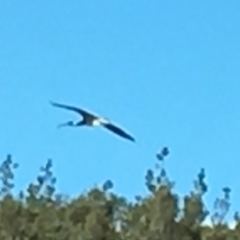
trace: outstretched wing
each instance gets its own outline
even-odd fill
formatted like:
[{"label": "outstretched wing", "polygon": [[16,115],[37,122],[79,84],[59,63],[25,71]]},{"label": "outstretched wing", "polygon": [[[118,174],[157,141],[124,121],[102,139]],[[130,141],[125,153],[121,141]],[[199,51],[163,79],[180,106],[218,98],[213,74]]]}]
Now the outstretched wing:
[{"label": "outstretched wing", "polygon": [[109,130],[122,137],[132,141],[135,142],[135,139],[130,135],[124,131],[120,128],[110,123],[105,123],[101,125],[103,126]]},{"label": "outstretched wing", "polygon": [[82,109],[75,107],[66,105],[53,102],[50,102],[53,106],[65,109],[76,112],[80,114],[84,117],[86,116],[90,116],[95,117],[94,115]]}]

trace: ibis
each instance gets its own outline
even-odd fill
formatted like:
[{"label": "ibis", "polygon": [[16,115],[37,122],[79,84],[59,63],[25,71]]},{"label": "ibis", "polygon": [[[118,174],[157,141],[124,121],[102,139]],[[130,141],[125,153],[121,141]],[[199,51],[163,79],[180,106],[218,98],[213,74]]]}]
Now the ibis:
[{"label": "ibis", "polygon": [[58,125],[58,127],[69,126],[73,127],[86,126],[102,126],[116,134],[122,137],[131,141],[135,142],[135,139],[129,134],[125,131],[123,130],[119,127],[112,123],[108,120],[104,118],[98,116],[80,108],[63,104],[56,103],[54,102],[49,102],[55,107],[66,109],[77,113],[81,115],[82,117],[82,119],[81,120],[76,122],[72,121],[69,121],[65,123]]}]

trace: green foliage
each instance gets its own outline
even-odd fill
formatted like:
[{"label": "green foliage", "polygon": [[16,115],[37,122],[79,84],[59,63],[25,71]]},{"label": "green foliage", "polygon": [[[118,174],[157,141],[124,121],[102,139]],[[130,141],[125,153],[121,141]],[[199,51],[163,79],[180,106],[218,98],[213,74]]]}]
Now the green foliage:
[{"label": "green foliage", "polygon": [[[9,154],[0,167],[1,188],[0,195],[0,240],[104,240],[226,240],[235,240],[240,239],[240,218],[237,211],[234,216],[236,224],[235,229],[230,229],[224,221],[230,208],[230,188],[223,188],[223,197],[215,199],[213,214],[210,214],[205,205],[203,199],[207,191],[206,177],[205,170],[201,169],[194,182],[193,190],[183,198],[183,207],[180,203],[181,198],[174,192],[174,182],[169,179],[164,163],[170,152],[165,146],[156,156],[157,163],[154,169],[148,169],[145,178],[146,187],[150,193],[146,196],[136,196],[136,201],[130,202],[124,198],[113,193],[113,182],[108,180],[100,187],[96,187],[74,199],[66,199],[63,194],[56,193],[56,179],[53,173],[53,163],[49,159],[46,164],[40,168],[40,172],[34,183],[30,183],[26,190],[20,192],[18,196],[14,196],[12,192],[14,185],[14,171],[18,166]],[[203,222],[208,216],[212,219],[212,226],[204,226]]]}]

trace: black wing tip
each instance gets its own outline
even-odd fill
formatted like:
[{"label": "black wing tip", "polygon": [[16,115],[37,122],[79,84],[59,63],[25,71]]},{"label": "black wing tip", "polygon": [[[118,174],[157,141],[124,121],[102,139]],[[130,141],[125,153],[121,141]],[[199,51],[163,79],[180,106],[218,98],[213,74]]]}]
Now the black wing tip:
[{"label": "black wing tip", "polygon": [[57,107],[64,108],[68,108],[69,106],[59,103],[51,101],[49,101],[52,106]]},{"label": "black wing tip", "polygon": [[103,124],[104,128],[105,127],[109,130],[110,130],[116,134],[117,134],[123,138],[124,138],[132,142],[136,142],[136,140],[130,135],[124,131],[122,129],[111,123],[106,123],[108,124]]},{"label": "black wing tip", "polygon": [[57,103],[50,100],[49,103],[53,106],[57,106],[58,104]]},{"label": "black wing tip", "polygon": [[136,143],[136,140],[132,137],[127,138],[131,141],[131,142]]}]

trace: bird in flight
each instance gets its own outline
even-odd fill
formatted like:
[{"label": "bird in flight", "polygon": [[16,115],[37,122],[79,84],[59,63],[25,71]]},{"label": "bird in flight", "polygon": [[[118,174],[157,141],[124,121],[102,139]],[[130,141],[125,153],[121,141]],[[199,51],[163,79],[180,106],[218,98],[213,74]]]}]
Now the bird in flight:
[{"label": "bird in flight", "polygon": [[58,127],[67,126],[77,127],[80,126],[102,126],[120,136],[131,141],[135,142],[135,140],[133,137],[117,126],[105,119],[82,109],[75,107],[57,103],[53,102],[50,102],[53,106],[65,109],[76,112],[82,116],[82,120],[75,123],[73,121],[69,121],[65,123],[58,125]]}]

